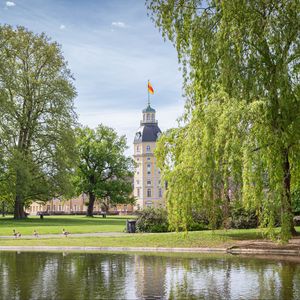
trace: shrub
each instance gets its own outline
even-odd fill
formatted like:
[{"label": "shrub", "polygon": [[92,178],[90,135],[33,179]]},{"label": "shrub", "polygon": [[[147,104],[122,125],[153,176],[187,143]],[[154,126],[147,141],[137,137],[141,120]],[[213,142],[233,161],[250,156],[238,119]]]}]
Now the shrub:
[{"label": "shrub", "polygon": [[136,225],[137,232],[167,232],[168,230],[168,225],[167,212],[165,209],[161,208],[145,208],[145,209],[139,212],[137,220]]},{"label": "shrub", "polygon": [[258,218],[254,210],[247,210],[240,205],[238,204],[234,204],[231,206],[230,219],[230,227],[232,228],[239,229],[243,229],[256,228],[258,225]]},{"label": "shrub", "polygon": [[296,189],[292,192],[291,198],[292,196],[292,208],[295,215],[300,215],[300,188]]}]

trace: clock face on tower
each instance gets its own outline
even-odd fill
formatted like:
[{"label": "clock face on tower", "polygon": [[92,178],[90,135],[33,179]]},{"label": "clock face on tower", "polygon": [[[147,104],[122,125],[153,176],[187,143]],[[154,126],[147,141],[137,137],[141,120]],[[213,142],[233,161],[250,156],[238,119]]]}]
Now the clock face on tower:
[{"label": "clock face on tower", "polygon": [[135,136],[137,138],[135,139],[140,139],[141,137],[141,132],[137,132]]}]

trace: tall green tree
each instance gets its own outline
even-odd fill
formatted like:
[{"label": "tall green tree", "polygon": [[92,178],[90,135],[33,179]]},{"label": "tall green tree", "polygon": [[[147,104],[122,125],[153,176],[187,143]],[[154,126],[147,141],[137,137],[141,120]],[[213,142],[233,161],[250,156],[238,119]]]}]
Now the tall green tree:
[{"label": "tall green tree", "polygon": [[71,186],[69,173],[72,169],[73,153],[75,138],[73,129],[76,119],[73,107],[73,100],[76,94],[71,73],[64,58],[60,47],[57,43],[53,42],[44,34],[35,34],[22,27],[14,29],[9,26],[1,26],[0,31],[0,138],[1,152],[6,163],[4,169],[7,185],[14,200],[14,218],[25,218],[24,205],[33,200],[47,200],[52,197],[64,194]]},{"label": "tall green tree", "polygon": [[78,129],[77,140],[77,149],[79,156],[79,160],[76,172],[75,183],[78,193],[84,193],[88,195],[89,199],[88,203],[87,216],[93,216],[93,208],[96,200],[101,201],[107,211],[109,204],[135,203],[132,194],[133,163],[132,159],[125,156],[124,152],[127,147],[126,140],[124,136],[119,137],[113,129],[100,124],[95,130],[86,127]]},{"label": "tall green tree", "polygon": [[[175,160],[170,165],[167,150],[157,152],[162,166],[168,165],[166,176],[173,180],[177,176],[177,186],[169,186],[169,200],[185,223],[195,202],[200,198],[201,203],[208,205],[215,216],[215,204],[219,199],[223,204],[231,190],[230,182],[234,177],[236,186],[240,183],[242,192],[240,196],[245,205],[255,207],[263,225],[274,226],[276,212],[280,211],[281,219],[281,238],[286,241],[294,232],[290,190],[299,178],[300,128],[300,91],[299,78],[300,56],[300,0],[277,1],[241,0],[215,0],[211,1],[189,0],[147,0],[148,8],[155,23],[161,30],[164,37],[170,39],[177,49],[185,80],[184,85],[187,98],[186,111],[185,144],[178,149]],[[163,140],[172,150],[175,144],[174,139]],[[186,183],[188,188],[184,189]]]}]

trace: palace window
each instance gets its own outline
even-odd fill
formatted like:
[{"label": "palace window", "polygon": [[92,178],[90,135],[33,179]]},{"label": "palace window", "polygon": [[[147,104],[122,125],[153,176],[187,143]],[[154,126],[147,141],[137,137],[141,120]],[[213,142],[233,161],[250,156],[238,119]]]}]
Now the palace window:
[{"label": "palace window", "polygon": [[140,197],[140,188],[137,188],[137,197]]},{"label": "palace window", "polygon": [[146,151],[149,152],[150,152],[150,145],[147,145],[146,147]]},{"label": "palace window", "polygon": [[159,192],[159,196],[161,199],[162,195],[162,189],[160,187]]},{"label": "palace window", "polygon": [[147,180],[147,185],[151,185],[151,180]]},{"label": "palace window", "polygon": [[147,197],[151,197],[151,189],[147,189]]}]

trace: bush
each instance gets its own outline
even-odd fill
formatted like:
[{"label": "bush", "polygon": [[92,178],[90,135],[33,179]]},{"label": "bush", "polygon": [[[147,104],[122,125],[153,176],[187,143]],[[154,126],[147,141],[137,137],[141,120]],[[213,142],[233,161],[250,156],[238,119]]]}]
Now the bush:
[{"label": "bush", "polygon": [[258,218],[254,210],[247,210],[241,206],[234,204],[236,205],[232,205],[230,215],[230,227],[233,228],[238,229],[242,229],[257,228],[258,224]]},{"label": "bush", "polygon": [[167,212],[165,209],[161,208],[145,208],[145,209],[139,212],[137,220],[136,225],[137,232],[167,232],[168,230],[168,225]]},{"label": "bush", "polygon": [[300,215],[300,188],[296,189],[292,192],[291,198],[292,196],[292,205],[293,213],[296,215]]}]

